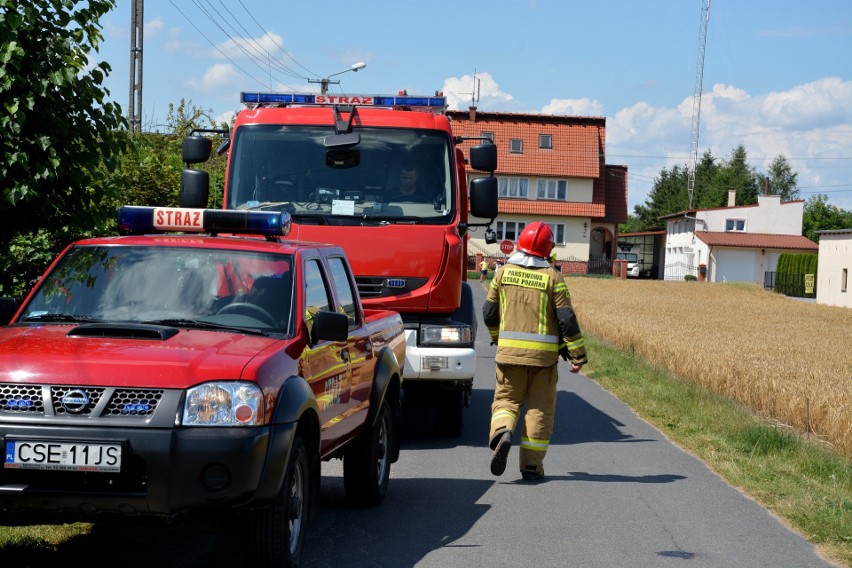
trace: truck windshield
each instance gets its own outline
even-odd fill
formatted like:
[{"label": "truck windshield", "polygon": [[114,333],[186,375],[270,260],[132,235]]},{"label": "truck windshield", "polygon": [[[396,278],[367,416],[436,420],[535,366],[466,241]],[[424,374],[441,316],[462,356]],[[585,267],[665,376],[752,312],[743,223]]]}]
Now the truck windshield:
[{"label": "truck windshield", "polygon": [[122,322],[147,323],[211,329],[255,329],[289,334],[294,327],[293,315],[292,257],[288,255],[199,248],[136,246],[78,246],[71,250],[46,277],[22,313],[19,322],[58,323],[118,323]]},{"label": "truck windshield", "polygon": [[357,144],[340,148],[327,148],[323,141],[335,133],[332,126],[246,125],[236,129],[230,161],[226,206],[230,209],[277,210],[290,212],[295,222],[316,222],[330,224],[362,223],[366,220],[436,224],[449,223],[455,214],[454,177],[450,158],[453,148],[449,136],[442,132],[396,128],[353,128],[361,140]]}]

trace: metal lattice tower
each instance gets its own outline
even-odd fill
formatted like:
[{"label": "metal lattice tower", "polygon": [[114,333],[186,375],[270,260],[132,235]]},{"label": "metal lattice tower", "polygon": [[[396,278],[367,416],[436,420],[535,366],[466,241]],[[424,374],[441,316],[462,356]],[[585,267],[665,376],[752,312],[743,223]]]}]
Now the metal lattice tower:
[{"label": "metal lattice tower", "polygon": [[698,158],[698,145],[700,125],[700,114],[703,85],[704,62],[707,30],[709,20],[710,0],[703,0],[699,32],[699,45],[697,69],[693,101],[692,122],[692,135],[688,176],[688,194],[689,210],[693,208],[693,199]]},{"label": "metal lattice tower", "polygon": [[130,130],[138,132],[141,128],[142,87],[143,65],[143,10],[144,0],[133,0],[131,11],[131,38],[130,61],[130,78],[128,120]]}]

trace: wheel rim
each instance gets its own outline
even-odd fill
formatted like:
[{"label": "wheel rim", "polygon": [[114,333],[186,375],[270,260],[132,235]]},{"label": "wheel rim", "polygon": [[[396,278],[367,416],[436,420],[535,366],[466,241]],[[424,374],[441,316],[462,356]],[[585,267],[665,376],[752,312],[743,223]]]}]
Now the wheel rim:
[{"label": "wheel rim", "polygon": [[380,482],[385,478],[389,463],[388,462],[389,457],[388,452],[388,438],[387,417],[383,416],[379,423],[379,429],[377,435],[377,468],[378,478]]},{"label": "wheel rim", "polygon": [[288,516],[289,538],[289,546],[291,555],[295,554],[298,548],[301,533],[303,525],[304,505],[305,480],[303,467],[298,463],[294,470],[293,480],[290,489],[290,494]]}]

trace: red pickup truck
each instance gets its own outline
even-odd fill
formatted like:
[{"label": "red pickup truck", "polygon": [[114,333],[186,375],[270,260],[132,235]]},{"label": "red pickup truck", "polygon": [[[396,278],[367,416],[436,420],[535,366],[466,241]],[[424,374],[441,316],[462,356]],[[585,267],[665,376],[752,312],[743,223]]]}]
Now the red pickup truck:
[{"label": "red pickup truck", "polygon": [[198,209],[123,207],[118,212],[123,235],[74,242],[56,259],[13,315],[7,308],[0,331],[0,432],[5,458],[0,473],[0,524],[93,522],[113,515],[171,517],[191,511],[224,510],[237,514],[251,537],[248,548],[259,564],[297,564],[308,521],[318,509],[321,462],[342,457],[346,495],[360,504],[378,504],[386,495],[391,465],[399,456],[401,371],[405,354],[403,322],[396,312],[363,308],[347,257],[338,246],[284,240],[290,216],[276,212],[230,212]]}]

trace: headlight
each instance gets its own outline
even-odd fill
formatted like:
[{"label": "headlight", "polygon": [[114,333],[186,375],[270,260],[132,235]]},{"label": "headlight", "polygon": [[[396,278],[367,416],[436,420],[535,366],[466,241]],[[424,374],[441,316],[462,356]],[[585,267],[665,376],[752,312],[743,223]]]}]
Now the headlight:
[{"label": "headlight", "polygon": [[192,426],[253,426],[263,423],[263,401],[261,389],[255,384],[243,382],[216,382],[201,385],[188,390],[183,411],[183,425]]},{"label": "headlight", "polygon": [[452,345],[454,346],[471,344],[471,327],[466,325],[452,325],[448,326],[432,325],[423,325],[421,328],[421,344],[426,345]]}]

